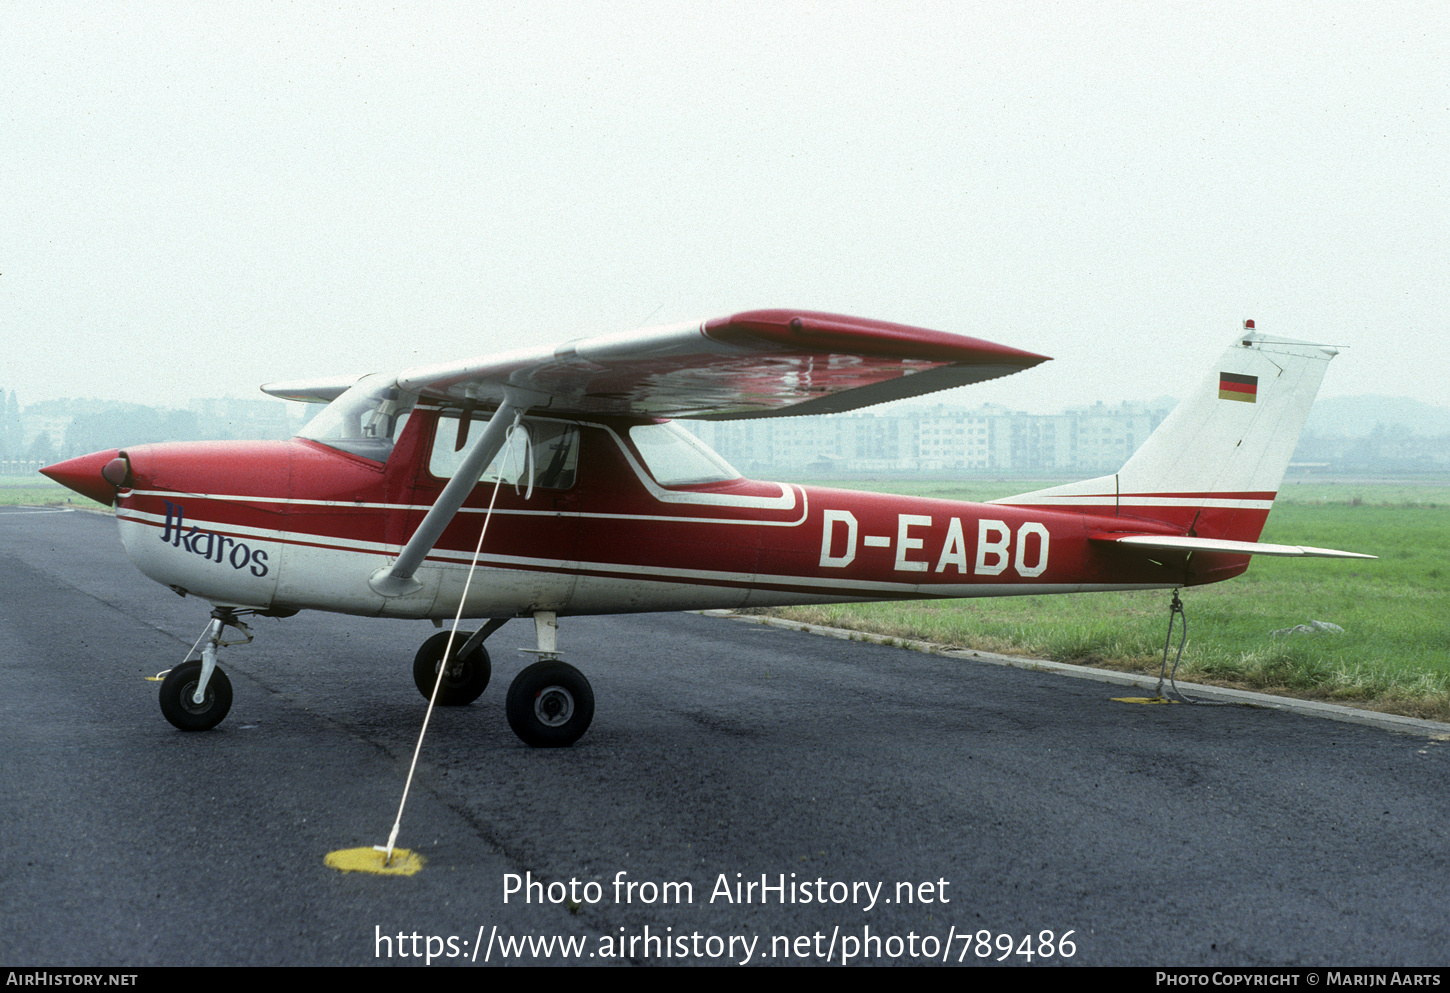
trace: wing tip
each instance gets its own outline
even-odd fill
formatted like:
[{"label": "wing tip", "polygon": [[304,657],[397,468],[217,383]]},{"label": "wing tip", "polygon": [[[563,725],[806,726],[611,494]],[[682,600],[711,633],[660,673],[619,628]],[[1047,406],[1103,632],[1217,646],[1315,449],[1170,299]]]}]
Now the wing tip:
[{"label": "wing tip", "polygon": [[943,362],[977,364],[987,362],[1011,364],[1023,370],[1049,360],[1049,357],[974,337],[892,322],[832,313],[781,308],[746,311],[704,322],[703,332],[716,340],[728,340],[733,334],[762,338],[779,345],[796,345],[865,354],[887,354],[898,357]]}]

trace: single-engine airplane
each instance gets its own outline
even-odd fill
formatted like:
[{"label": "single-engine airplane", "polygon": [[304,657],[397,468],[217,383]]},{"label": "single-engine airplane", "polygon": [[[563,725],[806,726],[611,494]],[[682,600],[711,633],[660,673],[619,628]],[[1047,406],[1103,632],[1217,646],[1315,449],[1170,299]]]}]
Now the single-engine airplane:
[{"label": "single-engine airplane", "polygon": [[92,453],[41,470],[82,495],[113,505],[125,551],[144,574],[179,593],[207,599],[214,607],[199,659],[171,668],[160,689],[162,713],[179,729],[205,731],[226,717],[233,693],[216,660],[218,647],[252,640],[243,616],[285,617],[305,609],[444,622],[457,616],[487,621],[471,633],[438,632],[422,645],[413,664],[418,689],[445,705],[469,704],[485,690],[492,670],[484,640],[510,617],[533,617],[539,658],[512,680],[505,705],[511,728],[533,747],[571,745],[591,724],[595,700],[588,680],[558,655],[556,618],[569,615],[865,601],[1176,588],[1226,580],[1246,570],[1251,554],[1373,557],[1257,541],[1333,348],[1258,334],[1250,321],[1206,377],[1115,474],[978,505],[747,480],[671,418],[733,419],[838,412],[1000,377],[1038,365],[1046,357],[970,337],[865,319],[805,311],[762,310],[701,322],[589,338],[404,372],[267,385],[271,396],[329,404],[293,440],[154,444]]}]

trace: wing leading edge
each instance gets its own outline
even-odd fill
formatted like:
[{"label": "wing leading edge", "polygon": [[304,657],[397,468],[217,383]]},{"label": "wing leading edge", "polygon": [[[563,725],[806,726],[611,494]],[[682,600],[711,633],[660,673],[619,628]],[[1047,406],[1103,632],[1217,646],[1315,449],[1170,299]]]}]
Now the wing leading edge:
[{"label": "wing leading edge", "polygon": [[806,311],[762,310],[706,321],[574,340],[555,347],[522,349],[476,360],[406,370],[397,378],[401,387],[439,401],[491,405],[502,401],[506,389],[534,395],[530,409],[557,413],[729,419],[838,412],[996,378],[1034,366],[1047,357],[974,338],[879,321]]}]

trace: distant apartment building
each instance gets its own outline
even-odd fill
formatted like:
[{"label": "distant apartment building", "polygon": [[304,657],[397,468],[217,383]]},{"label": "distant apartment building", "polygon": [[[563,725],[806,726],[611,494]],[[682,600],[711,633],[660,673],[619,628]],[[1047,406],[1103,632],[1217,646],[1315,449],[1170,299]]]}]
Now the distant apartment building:
[{"label": "distant apartment building", "polygon": [[36,442],[37,438],[43,434],[48,436],[53,444],[59,444],[73,419],[72,415],[46,411],[41,413],[21,415],[20,449],[27,448]]},{"label": "distant apartment building", "polygon": [[941,405],[898,413],[862,412],[826,416],[770,418],[736,421],[681,421],[695,434],[746,473],[810,471],[825,473],[1072,472],[1117,469],[1168,413],[1169,405],[1099,404],[1052,415],[1026,414],[991,404],[969,410]]},{"label": "distant apartment building", "polygon": [[1070,450],[1074,467],[1081,469],[1111,471],[1119,468],[1146,439],[1172,408],[1150,408],[1129,404],[1109,405],[1099,402],[1094,405],[1069,411],[1064,417],[1070,420],[1071,443]]}]

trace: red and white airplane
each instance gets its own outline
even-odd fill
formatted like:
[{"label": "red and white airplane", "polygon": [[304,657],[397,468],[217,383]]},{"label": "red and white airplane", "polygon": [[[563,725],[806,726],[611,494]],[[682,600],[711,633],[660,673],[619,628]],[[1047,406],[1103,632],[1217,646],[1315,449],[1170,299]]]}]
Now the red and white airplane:
[{"label": "red and white airplane", "polygon": [[46,475],[89,497],[114,506],[125,552],[147,577],[214,606],[200,659],[172,668],[161,685],[161,710],[179,729],[206,730],[226,717],[232,690],[215,658],[230,626],[250,642],[245,615],[287,616],[305,609],[435,621],[460,617],[490,620],[474,633],[440,632],[423,643],[413,669],[419,689],[444,704],[467,704],[483,693],[492,670],[483,640],[510,617],[534,618],[539,659],[514,678],[505,704],[512,729],[531,746],[570,745],[589,727],[595,702],[586,677],[558,658],[556,618],[566,615],[928,598],[952,598],[1182,587],[1224,580],[1244,572],[1252,554],[1357,557],[1352,553],[1257,542],[1333,348],[1259,335],[1249,321],[1207,377],[1116,474],[979,505],[748,480],[669,418],[733,419],[838,412],[990,379],[1033,367],[1045,357],[969,337],[840,315],[770,309],[684,325],[596,337],[397,373],[265,386],[270,395],[329,404],[291,441],[152,444],[95,453],[47,467]]}]

